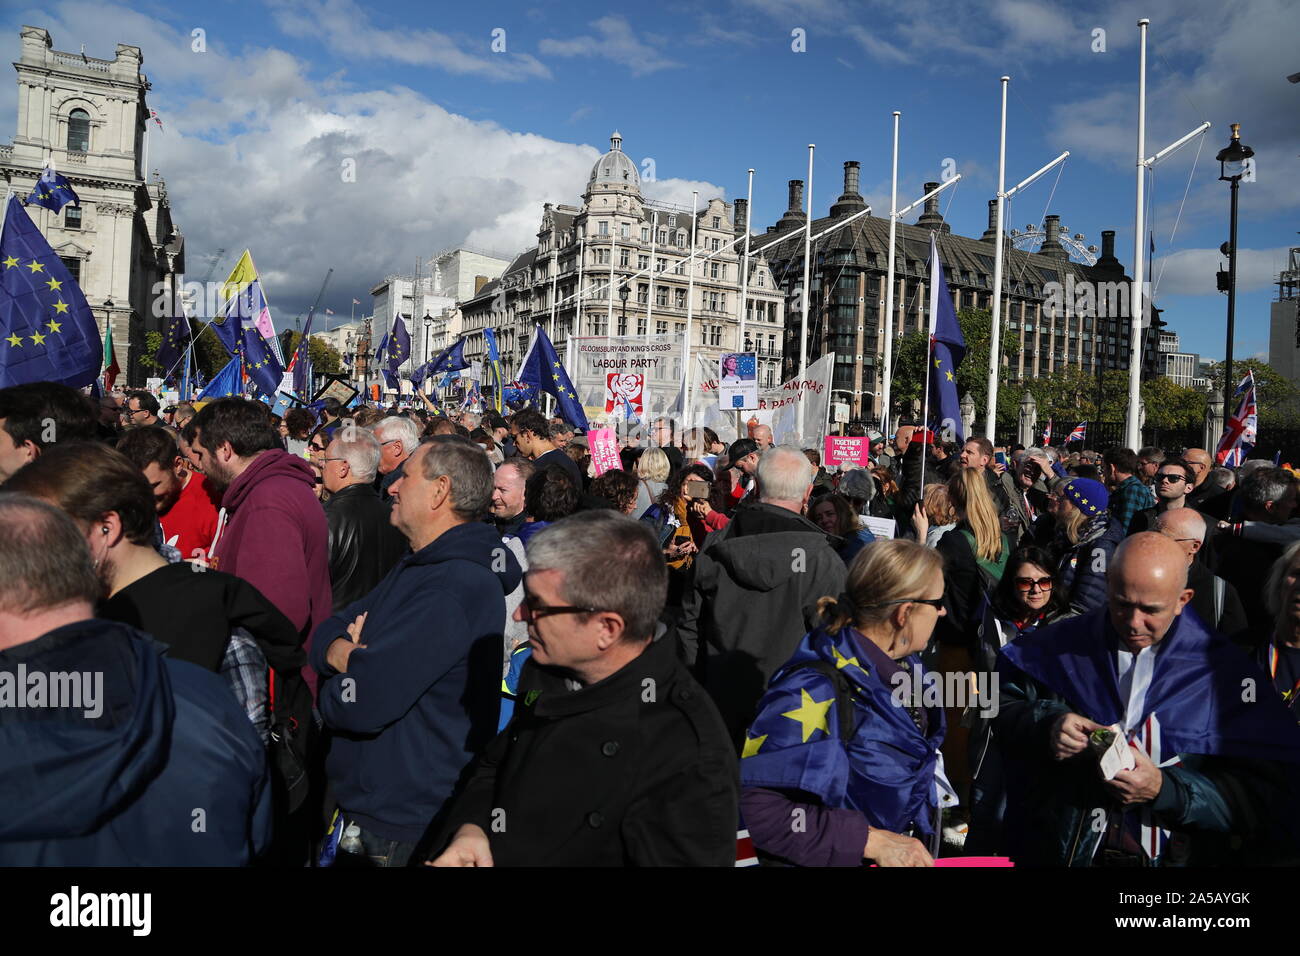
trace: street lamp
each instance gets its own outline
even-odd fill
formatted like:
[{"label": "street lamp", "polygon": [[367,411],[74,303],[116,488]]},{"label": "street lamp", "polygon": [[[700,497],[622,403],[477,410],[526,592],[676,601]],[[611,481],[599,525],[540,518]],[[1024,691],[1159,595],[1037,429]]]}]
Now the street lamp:
[{"label": "street lamp", "polygon": [[619,333],[621,335],[627,335],[626,311],[626,307],[630,291],[626,281],[621,281],[618,293],[621,303],[621,327]]},{"label": "street lamp", "polygon": [[1227,291],[1228,297],[1225,361],[1225,378],[1224,397],[1230,403],[1235,387],[1232,376],[1234,323],[1235,319],[1235,289],[1237,246],[1238,193],[1239,183],[1247,168],[1247,162],[1254,154],[1254,150],[1240,142],[1239,124],[1233,123],[1230,144],[1218,153],[1216,159],[1221,163],[1221,175],[1218,179],[1230,183],[1230,237],[1225,250],[1228,257]]},{"label": "street lamp", "polygon": [[431,344],[431,332],[434,320],[427,311],[423,318],[425,333],[426,363],[430,360]]}]

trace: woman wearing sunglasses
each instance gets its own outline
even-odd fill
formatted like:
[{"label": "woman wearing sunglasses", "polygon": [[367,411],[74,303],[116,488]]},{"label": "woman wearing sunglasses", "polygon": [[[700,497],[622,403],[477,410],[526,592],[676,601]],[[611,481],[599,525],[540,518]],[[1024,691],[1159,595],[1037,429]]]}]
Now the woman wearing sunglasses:
[{"label": "woman wearing sunglasses", "polygon": [[868,860],[883,866],[930,866],[938,845],[940,805],[953,801],[938,752],[945,728],[942,708],[925,706],[912,692],[925,686],[920,655],[944,610],[943,558],[937,551],[903,538],[868,543],[850,564],[845,595],[820,599],[821,625],[803,638],[791,659],[773,676],[743,743],[741,815],[759,854],[776,865],[857,866]]},{"label": "woman wearing sunglasses", "polygon": [[[992,674],[996,672],[996,658],[1001,648],[1010,642],[1029,635],[1062,616],[1068,608],[1065,592],[1058,587],[1054,561],[1046,551],[1035,546],[1027,546],[1013,553],[1008,561],[1006,572],[984,608],[983,619],[978,635],[977,668]],[[964,848],[971,855],[1002,855],[1001,824],[1006,801],[1001,755],[992,744],[993,701],[981,701],[968,709],[965,716],[971,727],[970,766],[972,770],[971,809],[968,835]],[[997,694],[991,678],[988,686]]]}]

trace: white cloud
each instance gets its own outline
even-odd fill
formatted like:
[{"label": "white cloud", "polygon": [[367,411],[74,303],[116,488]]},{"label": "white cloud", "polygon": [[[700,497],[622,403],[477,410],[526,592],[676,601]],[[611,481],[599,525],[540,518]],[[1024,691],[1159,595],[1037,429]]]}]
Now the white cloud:
[{"label": "white cloud", "polygon": [[552,77],[549,69],[532,55],[510,51],[509,31],[504,34],[506,49],[500,53],[491,51],[492,35],[489,31],[477,39],[458,39],[433,29],[414,29],[408,23],[388,30],[376,26],[364,8],[350,0],[269,0],[276,24],[287,35],[321,40],[329,50],[352,59],[370,59],[437,68],[453,74],[478,76],[486,79],[512,81]]},{"label": "white cloud", "polygon": [[584,35],[566,39],[542,39],[539,44],[539,51],[544,54],[562,57],[594,57],[608,59],[626,66],[635,77],[682,65],[659,52],[656,48],[638,38],[626,18],[612,15],[599,18],[590,24],[596,35]]},{"label": "white cloud", "polygon": [[[1226,260],[1217,249],[1187,249],[1156,260],[1152,281],[1158,283],[1153,291],[1158,295],[1212,295],[1216,293],[1216,272],[1226,266]],[[1272,249],[1242,249],[1238,257],[1236,282],[1238,294],[1267,290],[1271,287],[1279,270],[1286,262],[1287,248],[1281,247]]]}]

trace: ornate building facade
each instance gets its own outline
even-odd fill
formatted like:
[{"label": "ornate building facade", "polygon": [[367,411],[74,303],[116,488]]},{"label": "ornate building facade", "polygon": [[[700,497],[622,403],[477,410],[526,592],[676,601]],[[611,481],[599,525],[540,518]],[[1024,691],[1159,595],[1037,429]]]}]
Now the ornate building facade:
[{"label": "ornate building facade", "polygon": [[501,275],[459,306],[467,356],[479,361],[484,357],[483,328],[496,329],[505,377],[513,379],[528,348],[534,323],[541,324],[562,356],[570,336],[686,336],[689,309],[692,328],[691,354],[713,359],[728,351],[759,351],[759,386],[772,387],[781,383],[780,357],[785,324],[785,302],[765,258],[750,258],[745,337],[740,336],[743,243],[735,242],[748,225],[743,199],[734,205],[716,197],[706,201],[694,212],[695,258],[691,264],[692,209],[644,199],[636,163],[622,151],[620,134],[613,133],[610,150],[594,164],[580,206],[544,204],[537,245],[518,254]]},{"label": "ornate building facade", "polygon": [[143,385],[146,377],[162,373],[141,366],[145,331],[162,331],[166,315],[155,315],[156,290],[173,303],[176,277],[184,273],[184,238],[172,219],[166,184],[157,174],[148,178],[143,160],[146,125],[151,115],[145,100],[151,84],[140,70],[143,60],[140,48],[118,43],[113,61],[54,50],[48,30],[25,25],[21,30],[21,56],[15,66],[19,91],[16,132],[10,145],[0,145],[0,171],[8,191],[27,197],[48,160],[69,180],[81,201],[55,212],[31,205],[29,215],[78,282],[103,332],[111,321],[118,361],[129,384]]}]

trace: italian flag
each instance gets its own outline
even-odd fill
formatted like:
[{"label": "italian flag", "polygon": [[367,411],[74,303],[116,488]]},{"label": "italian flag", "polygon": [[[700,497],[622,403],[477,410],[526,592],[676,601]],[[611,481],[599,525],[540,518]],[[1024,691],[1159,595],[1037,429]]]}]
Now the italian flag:
[{"label": "italian flag", "polygon": [[103,378],[106,391],[111,391],[116,378],[121,371],[116,358],[112,337],[112,322],[110,316],[107,322],[107,329],[104,341],[103,363],[104,365]]}]

